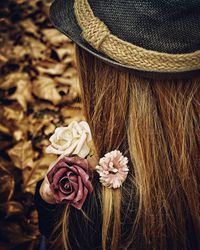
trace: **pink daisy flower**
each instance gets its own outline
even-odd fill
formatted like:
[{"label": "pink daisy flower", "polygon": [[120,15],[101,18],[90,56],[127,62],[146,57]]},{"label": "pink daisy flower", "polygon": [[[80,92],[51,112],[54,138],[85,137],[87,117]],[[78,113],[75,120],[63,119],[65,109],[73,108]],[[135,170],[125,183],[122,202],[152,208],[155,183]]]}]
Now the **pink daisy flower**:
[{"label": "pink daisy flower", "polygon": [[128,158],[123,156],[121,152],[119,150],[115,150],[108,153],[106,153],[104,157],[100,158],[99,163],[100,164],[96,166],[96,169],[100,176],[100,182],[105,186],[109,188],[119,188],[125,180],[127,176],[129,170],[127,165],[128,161]]}]

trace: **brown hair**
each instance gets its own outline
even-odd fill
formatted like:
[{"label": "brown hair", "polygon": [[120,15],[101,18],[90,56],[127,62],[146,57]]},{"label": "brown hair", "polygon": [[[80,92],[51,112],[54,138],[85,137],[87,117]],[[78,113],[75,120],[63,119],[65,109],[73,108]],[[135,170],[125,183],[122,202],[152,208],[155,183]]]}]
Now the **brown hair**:
[{"label": "brown hair", "polygon": [[[129,166],[130,170],[126,181],[121,189],[114,190],[103,187],[96,191],[101,193],[102,205],[102,248],[115,250],[120,249],[154,249],[158,250],[175,249],[193,249],[199,245],[200,225],[199,211],[200,213],[199,190],[200,170],[199,172],[200,151],[200,78],[185,80],[153,80],[137,77],[132,73],[125,72],[108,65],[77,46],[76,53],[82,93],[82,100],[86,119],[90,126],[97,153],[101,157],[107,152],[119,148],[130,160]],[[125,214],[123,224],[129,225],[129,232],[124,234],[121,219],[121,214]]]}]

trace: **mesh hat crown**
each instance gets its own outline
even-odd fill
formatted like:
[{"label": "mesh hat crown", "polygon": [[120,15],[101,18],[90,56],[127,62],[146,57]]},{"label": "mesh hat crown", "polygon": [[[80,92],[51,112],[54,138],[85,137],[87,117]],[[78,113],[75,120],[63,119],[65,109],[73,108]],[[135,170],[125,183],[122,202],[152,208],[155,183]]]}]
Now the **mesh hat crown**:
[{"label": "mesh hat crown", "polygon": [[129,0],[55,0],[50,9],[50,17],[55,26],[63,33],[84,49],[110,64],[114,66],[134,71],[138,74],[155,77],[157,76],[169,78],[178,77],[191,77],[200,73],[200,0],[148,0],[150,1]]}]

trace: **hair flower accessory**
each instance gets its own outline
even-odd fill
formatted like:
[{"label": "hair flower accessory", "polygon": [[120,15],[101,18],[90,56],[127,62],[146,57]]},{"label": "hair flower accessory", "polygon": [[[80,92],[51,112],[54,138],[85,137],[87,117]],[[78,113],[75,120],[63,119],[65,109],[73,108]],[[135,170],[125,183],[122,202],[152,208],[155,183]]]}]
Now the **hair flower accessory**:
[{"label": "hair flower accessory", "polygon": [[48,203],[67,203],[78,209],[81,209],[86,199],[87,195],[93,191],[93,188],[90,179],[89,165],[94,166],[100,176],[100,181],[105,187],[112,188],[119,188],[125,180],[129,170],[127,165],[128,161],[128,158],[123,156],[119,150],[115,150],[108,153],[98,161],[97,156],[89,157],[92,153],[94,148],[93,147],[91,133],[88,123],[84,121],[79,122],[73,121],[66,127],[62,127],[56,128],[55,132],[50,138],[51,145],[47,146],[46,152],[60,155],[49,167],[49,170],[44,180],[44,184],[41,192]]},{"label": "hair flower accessory", "polygon": [[88,194],[93,191],[92,185],[89,179],[89,175],[88,160],[77,157],[64,157],[58,161],[48,173],[47,176],[50,185],[50,189],[53,197],[56,203],[62,203],[64,202],[70,204],[76,208],[80,210]]},{"label": "hair flower accessory", "polygon": [[88,123],[84,121],[79,122],[75,121],[73,121],[66,127],[60,127],[56,128],[54,133],[50,138],[51,145],[50,145],[46,148],[46,152],[55,154],[59,155],[63,155],[67,156],[72,155],[77,155],[82,158],[85,158],[90,152],[90,148],[89,144],[92,140],[91,132]]},{"label": "hair flower accessory", "polygon": [[105,154],[105,156],[99,159],[99,165],[96,166],[96,169],[100,176],[100,181],[105,187],[112,188],[119,188],[125,180],[127,176],[129,170],[127,165],[128,161],[128,158],[123,156],[121,152],[119,150],[115,150]]}]

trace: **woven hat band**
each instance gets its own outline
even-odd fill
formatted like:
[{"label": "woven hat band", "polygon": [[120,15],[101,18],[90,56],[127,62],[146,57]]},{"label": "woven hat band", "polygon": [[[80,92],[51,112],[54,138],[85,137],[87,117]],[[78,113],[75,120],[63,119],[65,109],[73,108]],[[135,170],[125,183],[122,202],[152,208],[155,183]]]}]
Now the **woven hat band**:
[{"label": "woven hat band", "polygon": [[87,0],[74,0],[74,13],[77,21],[82,31],[82,37],[94,48],[99,51],[103,53],[112,59],[122,64],[133,68],[137,70],[159,72],[184,72],[196,70],[200,70],[200,50],[191,53],[179,54],[174,54],[164,53],[156,51],[148,50],[123,40],[112,34],[111,33],[106,25],[99,18],[95,16]]},{"label": "woven hat band", "polygon": [[94,17],[94,21],[88,24],[88,28],[82,31],[82,37],[89,43],[97,50],[100,50],[100,47],[105,38],[110,34],[110,32],[106,25],[98,18]]}]

